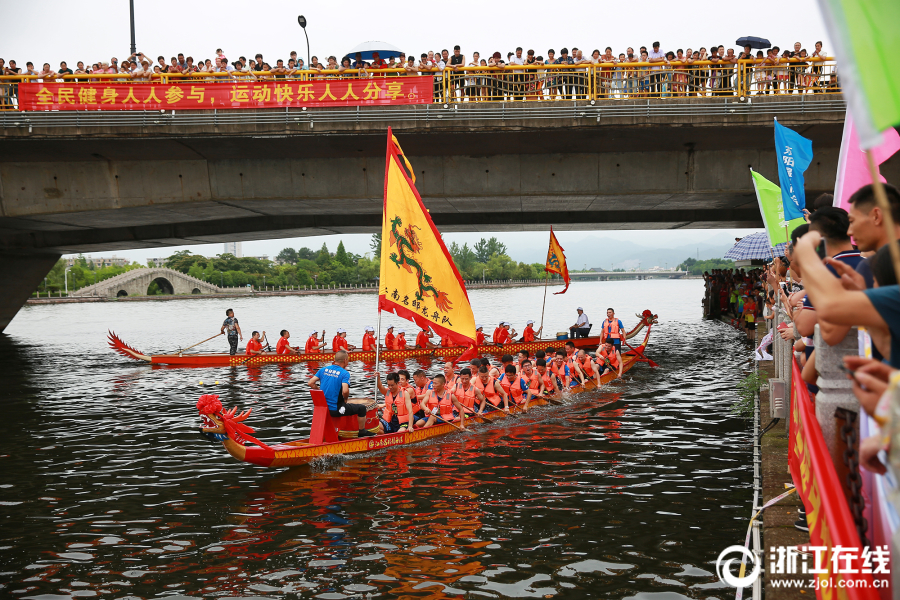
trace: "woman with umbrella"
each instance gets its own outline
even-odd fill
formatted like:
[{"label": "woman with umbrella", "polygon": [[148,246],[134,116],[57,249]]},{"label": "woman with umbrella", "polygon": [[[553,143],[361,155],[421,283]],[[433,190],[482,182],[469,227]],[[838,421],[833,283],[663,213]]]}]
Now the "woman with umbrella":
[{"label": "woman with umbrella", "polygon": [[[766,49],[772,47],[768,39],[752,36],[748,36],[737,39],[735,43],[743,47],[743,52],[740,53],[739,60],[753,60],[755,64],[763,63],[762,56],[758,53],[755,59],[752,53],[752,49]],[[750,67],[750,63],[745,63],[745,81],[755,81],[758,95],[763,89],[764,83],[767,79],[764,69],[754,68]]]}]

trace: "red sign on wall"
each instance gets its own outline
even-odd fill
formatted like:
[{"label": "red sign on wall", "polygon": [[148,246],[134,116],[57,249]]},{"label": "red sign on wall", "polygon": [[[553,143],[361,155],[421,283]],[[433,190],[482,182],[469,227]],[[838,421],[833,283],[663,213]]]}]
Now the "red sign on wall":
[{"label": "red sign on wall", "polygon": [[25,111],[78,110],[106,110],[215,109],[400,105],[433,103],[433,76],[417,76],[413,77],[376,77],[356,79],[327,79],[307,81],[278,80],[274,81],[231,81],[223,82],[199,80],[181,83],[162,84],[148,83],[19,83],[19,109]]}]

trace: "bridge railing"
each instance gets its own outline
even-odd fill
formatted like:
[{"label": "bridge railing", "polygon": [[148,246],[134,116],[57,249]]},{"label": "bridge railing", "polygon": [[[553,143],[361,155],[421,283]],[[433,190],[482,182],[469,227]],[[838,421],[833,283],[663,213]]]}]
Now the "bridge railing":
[{"label": "bridge railing", "polygon": [[[66,99],[72,103],[84,97],[78,90],[102,89],[109,84],[174,84],[190,94],[192,86],[250,86],[248,98],[252,99],[254,83],[299,84],[306,82],[351,82],[360,80],[398,86],[409,76],[432,75],[433,102],[442,104],[529,101],[611,101],[655,98],[678,99],[705,97],[824,94],[841,93],[835,59],[809,59],[747,60],[730,63],[706,61],[655,63],[587,63],[568,65],[509,65],[501,67],[475,66],[428,70],[382,69],[308,70],[285,73],[244,71],[208,73],[131,75],[127,74],[80,74],[46,77],[38,75],[0,76],[0,110],[19,110],[19,84],[26,82],[71,84],[65,86]],[[92,93],[90,103],[79,102],[93,111],[113,108]],[[297,93],[279,102],[276,106],[304,106]],[[163,108],[184,96],[178,89],[174,96],[161,96],[159,104]],[[61,90],[47,108],[52,110],[62,103]],[[261,108],[262,104],[234,102],[233,107]]]}]

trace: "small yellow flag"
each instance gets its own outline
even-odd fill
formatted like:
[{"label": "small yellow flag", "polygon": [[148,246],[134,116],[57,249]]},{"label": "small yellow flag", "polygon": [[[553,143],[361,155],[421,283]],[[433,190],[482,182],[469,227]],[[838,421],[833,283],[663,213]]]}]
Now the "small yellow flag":
[{"label": "small yellow flag", "polygon": [[566,261],[563,249],[557,240],[551,226],[550,236],[550,240],[545,268],[545,272],[557,273],[564,279],[566,286],[561,292],[556,292],[555,295],[565,293],[570,285],[570,278],[568,273]]},{"label": "small yellow flag", "polygon": [[412,169],[389,128],[385,180],[385,194],[382,231],[382,249],[380,269],[379,309],[392,312],[399,316],[413,321],[422,328],[430,329],[454,343],[475,349],[475,321],[465,286],[440,235],[411,180]]}]

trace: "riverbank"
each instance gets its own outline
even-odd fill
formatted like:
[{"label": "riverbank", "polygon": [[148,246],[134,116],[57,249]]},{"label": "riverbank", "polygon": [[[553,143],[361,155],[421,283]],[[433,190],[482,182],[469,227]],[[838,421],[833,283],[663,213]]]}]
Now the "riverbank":
[{"label": "riverbank", "polygon": [[[25,302],[32,305],[102,302],[130,302],[213,299],[285,296],[310,296],[344,294],[371,294],[376,292],[376,288],[371,286],[347,287],[312,289],[282,290],[254,290],[250,293],[234,293],[179,295],[133,296],[117,297],[68,297],[30,298]],[[466,283],[467,290],[482,289],[495,289],[529,287],[543,287],[544,283],[540,281],[526,281],[500,281],[481,283]],[[550,282],[550,286],[562,284],[556,280]]]}]

